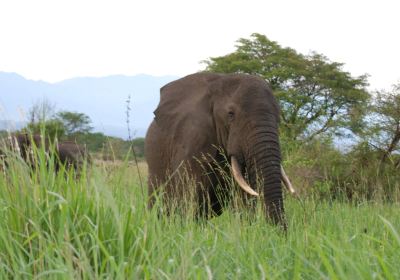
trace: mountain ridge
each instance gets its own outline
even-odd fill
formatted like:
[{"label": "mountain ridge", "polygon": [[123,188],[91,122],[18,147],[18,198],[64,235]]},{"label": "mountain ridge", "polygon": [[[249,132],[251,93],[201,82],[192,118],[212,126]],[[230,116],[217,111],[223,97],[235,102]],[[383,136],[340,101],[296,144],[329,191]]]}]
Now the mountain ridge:
[{"label": "mountain ridge", "polygon": [[136,132],[136,137],[143,137],[153,117],[153,113],[159,101],[159,89],[164,85],[180,77],[171,75],[161,76],[154,76],[146,74],[140,74],[132,76],[124,75],[113,75],[101,77],[76,77],[53,83],[42,81],[29,80],[16,73],[0,72],[0,122],[0,129],[12,129],[12,127],[5,127],[4,123],[14,122],[19,123],[26,121],[26,115],[32,105],[44,99],[55,105],[57,111],[64,110],[85,113],[91,118],[95,131],[99,131],[108,135],[127,138],[127,124],[126,115],[128,95],[131,99],[130,106],[130,120],[131,130]]}]

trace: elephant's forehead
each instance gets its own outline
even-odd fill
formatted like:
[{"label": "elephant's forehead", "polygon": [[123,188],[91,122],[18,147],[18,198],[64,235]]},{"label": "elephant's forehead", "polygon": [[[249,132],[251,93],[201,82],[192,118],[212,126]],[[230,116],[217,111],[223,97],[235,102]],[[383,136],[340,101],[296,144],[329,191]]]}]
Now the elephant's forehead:
[{"label": "elephant's forehead", "polygon": [[267,90],[268,89],[263,89],[252,87],[250,87],[243,90],[237,92],[234,96],[235,101],[242,105],[242,106],[261,107],[266,105],[269,103],[273,102],[274,100],[272,96]]}]

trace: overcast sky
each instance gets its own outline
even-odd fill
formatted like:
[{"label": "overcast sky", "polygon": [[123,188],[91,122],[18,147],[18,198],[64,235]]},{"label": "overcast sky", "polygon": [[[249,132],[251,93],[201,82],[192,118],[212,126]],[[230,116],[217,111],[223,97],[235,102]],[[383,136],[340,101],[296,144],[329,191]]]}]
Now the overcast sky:
[{"label": "overcast sky", "polygon": [[159,0],[124,1],[52,0],[0,0],[0,71],[16,72],[30,79],[54,82],[77,76],[103,76],[115,74],[133,75],[140,73],[155,75],[185,75],[205,68],[199,62],[211,56],[221,56],[233,51],[236,40],[256,32],[261,33],[282,45],[291,47],[305,54],[312,50],[322,53],[332,60],[345,63],[345,69],[355,75],[370,73],[371,89],[388,88],[400,79],[400,0],[362,1],[339,0],[331,1],[311,1],[203,0],[199,1]]}]

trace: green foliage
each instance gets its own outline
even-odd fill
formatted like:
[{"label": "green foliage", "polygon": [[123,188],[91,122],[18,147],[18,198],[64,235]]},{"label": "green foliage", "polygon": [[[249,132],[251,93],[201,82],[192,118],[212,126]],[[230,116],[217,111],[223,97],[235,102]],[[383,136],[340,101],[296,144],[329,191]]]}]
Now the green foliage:
[{"label": "green foliage", "polygon": [[83,113],[64,111],[62,111],[57,113],[56,118],[64,124],[66,134],[69,135],[77,133],[87,133],[89,132],[94,128],[90,126],[91,121],[89,116],[88,116]]},{"label": "green foliage", "polygon": [[8,136],[8,131],[4,130],[0,130],[0,139],[4,138]]},{"label": "green foliage", "polygon": [[144,159],[144,138],[136,138],[130,141],[115,137],[107,136],[102,133],[98,132],[90,133],[76,133],[72,135],[69,139],[81,144],[85,144],[90,152],[94,154],[95,156],[104,160],[116,160],[133,159],[132,146],[137,156],[140,159]]},{"label": "green foliage", "polygon": [[398,155],[400,151],[400,82],[396,85],[394,85],[391,91],[379,91],[370,106],[371,113],[367,118],[367,127],[359,133],[363,141],[368,143],[376,151],[380,153],[380,159],[381,164],[386,163],[390,163],[400,169],[400,160],[398,160]]},{"label": "green foliage", "polygon": [[[302,143],[285,138],[282,138],[282,152],[284,160],[283,164],[293,184],[303,197],[311,196],[320,199],[329,200],[336,199],[340,201],[362,201],[391,202],[400,200],[400,173],[397,166],[393,165],[389,165],[381,166],[380,159],[382,154],[366,142],[360,142],[352,147],[352,149],[345,153],[338,150],[333,145],[330,139],[316,139],[307,143]],[[394,155],[393,159],[400,160],[400,155]]]},{"label": "green foliage", "polygon": [[143,158],[144,156],[145,138],[144,138],[138,137],[140,138],[136,138],[131,141],[131,145],[133,146],[134,150],[135,153],[137,157]]},{"label": "green foliage", "polygon": [[98,153],[101,152],[103,148],[107,141],[108,137],[102,133],[100,132],[91,132],[87,133],[76,133],[73,135],[71,140],[73,140],[81,144],[85,144],[90,152],[94,153]]},{"label": "green foliage", "polygon": [[[107,137],[108,138],[103,147],[101,152],[102,156],[102,159],[107,160],[113,160],[117,159],[121,160],[128,159],[133,159],[134,154],[132,153],[134,152],[137,158],[144,159],[144,138],[138,138],[128,141],[119,138]],[[132,148],[134,149],[132,152]]]},{"label": "green foliage", "polygon": [[33,104],[29,111],[29,122],[27,126],[23,131],[35,134],[43,133],[52,139],[57,136],[60,139],[64,137],[79,133],[88,133],[93,129],[90,125],[91,121],[89,117],[83,113],[64,111],[57,112],[56,114],[55,105],[44,99]]},{"label": "green foliage", "polygon": [[[306,197],[310,195],[318,197],[320,199],[332,199],[334,194],[342,192],[339,186],[333,183],[332,178],[336,178],[337,170],[344,162],[344,155],[334,147],[330,138],[320,139],[315,139],[305,143],[300,142],[287,137],[282,137],[281,140],[282,155],[284,160],[283,164],[292,182],[302,197]],[[340,197],[342,199],[345,195]]]},{"label": "green foliage", "polygon": [[225,56],[211,58],[205,62],[207,71],[227,73],[245,73],[259,75],[269,82],[281,105],[282,132],[292,139],[312,139],[317,135],[329,133],[339,133],[345,128],[356,130],[360,128],[365,109],[370,96],[366,90],[367,80],[366,75],[358,77],[352,77],[349,73],[342,70],[343,64],[329,61],[325,56],[315,53],[308,55],[303,55],[290,48],[283,48],[277,43],[269,40],[266,36],[259,34],[253,34],[250,39],[239,39],[236,51]]},{"label": "green foliage", "polygon": [[104,160],[123,160],[127,158],[132,160],[133,156],[131,148],[133,147],[137,157],[143,160],[144,156],[144,138],[137,138],[130,141],[115,137],[107,136],[99,132],[94,133],[75,133],[73,136],[74,141],[78,143],[84,143],[92,154],[93,153],[98,157]]},{"label": "green foliage", "polygon": [[43,134],[47,137],[51,139],[59,138],[59,139],[64,137],[65,135],[65,128],[62,122],[56,119],[49,119],[51,120],[47,120],[39,122],[33,123],[29,123],[26,127],[22,129],[22,132],[24,132],[32,134]]},{"label": "green foliage", "polygon": [[92,133],[91,121],[89,117],[83,113],[64,111],[55,113],[54,106],[45,100],[34,105],[30,110],[31,122],[21,131],[36,134],[41,134],[50,139],[54,139],[75,141],[80,144],[86,145],[89,151],[100,158],[108,160],[124,160],[125,158],[132,159],[133,155],[132,148],[136,155],[139,159],[144,159],[144,138],[137,138],[130,141],[126,141],[120,138],[107,136],[99,132]]},{"label": "green foliage", "polygon": [[297,200],[286,198],[285,202],[289,228],[287,236],[265,221],[261,208],[257,208],[256,216],[250,221],[245,214],[229,209],[222,216],[203,222],[177,216],[165,217],[146,207],[148,196],[142,194],[136,170],[125,162],[116,166],[103,163],[94,167],[88,174],[76,181],[71,174],[54,174],[51,166],[41,165],[39,170],[32,172],[16,157],[7,173],[0,172],[0,279],[7,279],[178,279],[400,279],[400,221],[397,204],[356,203],[352,204],[335,201],[322,201],[312,198]]},{"label": "green foliage", "polygon": [[340,172],[334,181],[336,188],[343,188],[351,199],[365,199],[386,202],[392,202],[400,199],[400,173],[398,169],[395,165],[390,165],[382,166],[380,160],[382,156],[381,152],[376,150],[367,143],[365,142],[360,142],[346,155],[344,157],[342,166],[340,166]]},{"label": "green foliage", "polygon": [[43,99],[33,104],[29,111],[29,122],[26,127],[22,129],[23,133],[35,134],[39,134],[46,135],[47,138],[51,139],[60,138],[64,137],[66,130],[64,125],[59,119],[55,118],[55,105],[51,103],[46,99]]},{"label": "green foliage", "polygon": [[[225,56],[209,58],[206,62],[206,71],[229,73],[246,73],[261,76],[270,84],[281,106],[281,144],[284,162],[295,185],[303,195],[311,195],[326,199],[338,198],[342,199],[392,201],[397,199],[400,191],[400,154],[400,84],[394,86],[392,92],[382,91],[372,98],[366,89],[368,76],[354,77],[343,69],[343,64],[330,61],[327,57],[314,52],[307,55],[300,54],[293,49],[284,47],[260,34],[254,34],[248,39],[242,38],[238,40],[235,51]],[[358,136],[352,147],[339,149],[333,145],[333,138],[337,142],[339,136],[354,136]]]}]

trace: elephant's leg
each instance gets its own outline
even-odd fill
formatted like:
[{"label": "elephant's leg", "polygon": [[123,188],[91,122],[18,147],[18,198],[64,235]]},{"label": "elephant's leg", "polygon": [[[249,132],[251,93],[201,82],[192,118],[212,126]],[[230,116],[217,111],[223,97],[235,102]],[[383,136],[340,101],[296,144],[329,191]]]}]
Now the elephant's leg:
[{"label": "elephant's leg", "polygon": [[199,202],[200,216],[205,218],[209,218],[221,215],[229,200],[230,200],[229,191],[228,187],[220,174],[216,172],[210,172],[209,171],[205,181],[203,177],[203,187],[201,190],[199,197]]},{"label": "elephant's leg", "polygon": [[226,205],[229,200],[229,195],[226,191],[221,185],[217,184],[212,187],[209,193],[210,198],[211,208],[213,216],[218,216],[222,214],[224,208],[226,208]]},{"label": "elephant's leg", "polygon": [[214,177],[210,170],[209,166],[205,164],[201,164],[191,167],[194,175],[195,184],[195,201],[194,201],[197,205],[197,209],[195,215],[197,220],[201,220],[208,219],[215,215],[214,210],[220,212],[216,198],[213,192],[213,188],[215,183]]},{"label": "elephant's leg", "polygon": [[[211,191],[203,190],[199,193],[198,198],[198,210],[196,214],[196,218],[199,219],[207,219],[212,218],[212,217],[221,215],[223,210],[223,206],[219,200],[218,200],[214,191]],[[206,188],[212,188],[212,186],[208,187]]]}]

